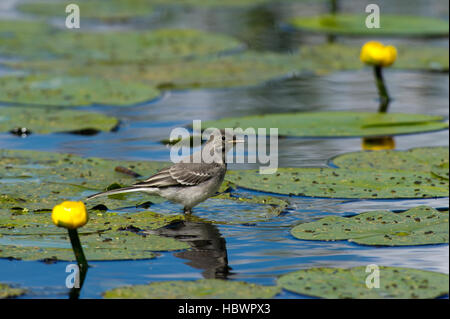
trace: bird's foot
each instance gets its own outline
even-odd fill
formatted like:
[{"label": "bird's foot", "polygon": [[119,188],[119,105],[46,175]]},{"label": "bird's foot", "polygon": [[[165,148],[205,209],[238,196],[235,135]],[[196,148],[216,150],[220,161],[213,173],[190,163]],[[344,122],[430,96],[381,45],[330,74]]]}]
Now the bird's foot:
[{"label": "bird's foot", "polygon": [[192,210],[189,208],[184,208],[183,212],[185,213],[183,214],[190,214],[188,215],[192,214]]}]

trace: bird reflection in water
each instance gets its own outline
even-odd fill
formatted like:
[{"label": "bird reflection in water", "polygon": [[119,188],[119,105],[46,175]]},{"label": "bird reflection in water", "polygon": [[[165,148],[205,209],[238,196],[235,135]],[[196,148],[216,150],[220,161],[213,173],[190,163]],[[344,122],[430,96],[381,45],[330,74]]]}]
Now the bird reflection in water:
[{"label": "bird reflection in water", "polygon": [[155,231],[153,233],[163,236],[173,238],[187,243],[191,246],[190,250],[178,252],[174,254],[176,257],[188,260],[185,264],[197,269],[203,269],[202,275],[206,279],[226,279],[230,273],[231,268],[228,266],[228,262],[226,246],[226,241],[221,235],[217,227],[213,224],[196,221],[183,220],[185,221],[175,221],[170,224]]},{"label": "bird reflection in water", "polygon": [[379,137],[364,137],[362,140],[362,149],[365,150],[377,151],[382,150],[391,150],[395,149],[396,146],[394,138],[391,136],[383,136]]}]

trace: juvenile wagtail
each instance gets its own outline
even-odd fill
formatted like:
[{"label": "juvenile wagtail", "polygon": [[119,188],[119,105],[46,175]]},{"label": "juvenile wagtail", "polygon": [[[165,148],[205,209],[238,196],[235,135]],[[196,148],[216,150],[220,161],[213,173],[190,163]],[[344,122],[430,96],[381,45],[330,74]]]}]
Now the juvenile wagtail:
[{"label": "juvenile wagtail", "polygon": [[216,134],[212,134],[207,142],[203,147],[209,149],[213,160],[211,163],[205,163],[201,155],[201,163],[194,163],[195,154],[191,155],[188,161],[182,161],[171,166],[163,169],[154,175],[143,181],[136,183],[131,186],[107,191],[95,194],[87,197],[88,200],[102,196],[133,192],[143,192],[153,195],[158,195],[176,203],[183,205],[185,213],[191,213],[192,208],[215,194],[219,189],[224,179],[227,170],[226,155],[234,143],[245,142],[242,140],[238,140],[233,136],[226,135],[224,131],[221,131]]}]

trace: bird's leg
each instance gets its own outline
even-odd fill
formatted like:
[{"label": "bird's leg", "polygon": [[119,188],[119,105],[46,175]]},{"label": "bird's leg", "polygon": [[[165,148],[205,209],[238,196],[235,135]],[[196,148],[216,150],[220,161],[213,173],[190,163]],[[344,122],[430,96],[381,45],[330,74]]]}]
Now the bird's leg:
[{"label": "bird's leg", "polygon": [[184,213],[185,214],[189,214],[190,215],[192,213],[191,208],[184,207],[184,211],[183,209]]}]

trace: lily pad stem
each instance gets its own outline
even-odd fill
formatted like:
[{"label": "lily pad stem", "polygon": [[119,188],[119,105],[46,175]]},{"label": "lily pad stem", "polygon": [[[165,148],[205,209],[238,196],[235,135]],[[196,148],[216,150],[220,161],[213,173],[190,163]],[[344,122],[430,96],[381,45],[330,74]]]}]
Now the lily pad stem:
[{"label": "lily pad stem", "polygon": [[380,113],[386,113],[390,102],[390,98],[389,96],[385,85],[381,66],[375,66],[374,68],[374,72],[376,80],[376,83],[380,99],[380,103],[378,111]]},{"label": "lily pad stem", "polygon": [[88,264],[82,248],[77,229],[68,229],[68,231],[71,243],[79,269],[79,288],[73,287],[70,293],[70,299],[78,299],[79,295],[81,289],[87,272]]}]

